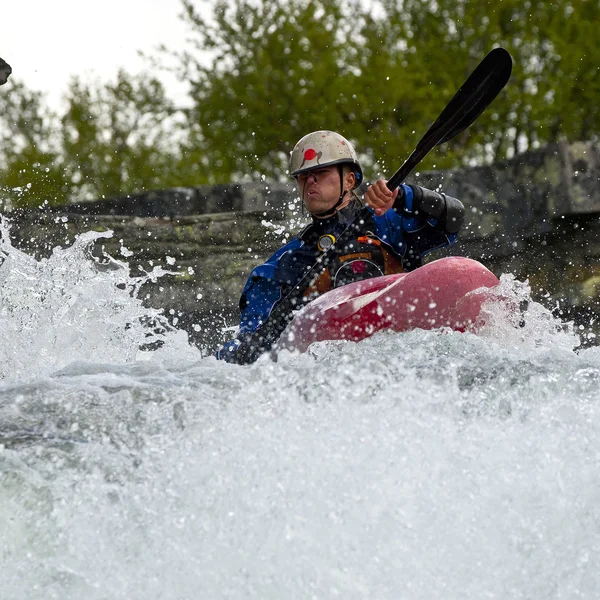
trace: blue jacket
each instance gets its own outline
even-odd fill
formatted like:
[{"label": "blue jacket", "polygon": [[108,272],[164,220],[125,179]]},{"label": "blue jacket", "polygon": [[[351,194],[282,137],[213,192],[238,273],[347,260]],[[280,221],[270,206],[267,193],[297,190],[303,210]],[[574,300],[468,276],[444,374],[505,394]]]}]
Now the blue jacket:
[{"label": "blue jacket", "polygon": [[[308,268],[314,264],[321,253],[316,244],[305,242],[304,230],[276,252],[264,263],[253,269],[242,292],[240,300],[241,319],[236,338],[226,343],[217,353],[217,358],[227,360],[234,355],[239,344],[238,340],[243,339],[245,334],[256,331],[268,317],[274,307],[302,277]],[[378,217],[372,212],[372,221],[365,224],[365,233],[369,229],[402,264],[405,270],[412,270],[420,266],[422,257],[429,252],[452,244],[457,240],[458,233],[449,234],[438,220],[421,212],[417,217],[413,212],[413,187],[402,184],[403,204],[402,209],[395,207]],[[318,228],[319,235],[332,234],[336,239],[353,219],[360,206],[352,203],[333,218],[323,220],[315,219],[312,227]]]}]

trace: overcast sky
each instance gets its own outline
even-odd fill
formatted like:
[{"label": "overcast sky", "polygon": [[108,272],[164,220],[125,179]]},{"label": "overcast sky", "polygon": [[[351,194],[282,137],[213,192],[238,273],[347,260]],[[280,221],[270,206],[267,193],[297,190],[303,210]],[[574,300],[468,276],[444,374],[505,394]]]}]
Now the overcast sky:
[{"label": "overcast sky", "polygon": [[[31,88],[47,92],[50,104],[57,106],[71,75],[81,75],[87,78],[96,77],[104,81],[114,78],[119,68],[123,67],[134,73],[143,70],[147,63],[137,55],[138,49],[150,53],[159,43],[164,43],[170,48],[183,49],[187,28],[178,17],[181,12],[181,0],[2,0],[0,11],[0,54],[13,68],[13,77],[18,78]],[[177,90],[173,80],[162,76],[174,95],[181,94],[181,87]]]}]

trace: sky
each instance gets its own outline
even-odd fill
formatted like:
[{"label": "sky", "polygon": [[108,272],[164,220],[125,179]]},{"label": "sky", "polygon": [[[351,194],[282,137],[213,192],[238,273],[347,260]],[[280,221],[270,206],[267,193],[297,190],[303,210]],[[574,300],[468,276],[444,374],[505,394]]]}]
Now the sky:
[{"label": "sky", "polygon": [[[149,69],[148,63],[137,54],[139,50],[150,53],[161,43],[172,49],[183,49],[189,29],[177,16],[182,12],[181,0],[3,0],[0,15],[2,30],[0,37],[0,56],[11,65],[13,72],[11,78],[17,78],[30,88],[46,93],[49,104],[54,107],[60,106],[61,96],[65,91],[71,76],[78,75],[90,80],[108,81],[114,79],[119,69],[124,68],[133,73]],[[172,76],[160,74],[160,78],[165,82],[173,97],[183,96],[183,88]],[[10,81],[2,90],[8,91]]]}]

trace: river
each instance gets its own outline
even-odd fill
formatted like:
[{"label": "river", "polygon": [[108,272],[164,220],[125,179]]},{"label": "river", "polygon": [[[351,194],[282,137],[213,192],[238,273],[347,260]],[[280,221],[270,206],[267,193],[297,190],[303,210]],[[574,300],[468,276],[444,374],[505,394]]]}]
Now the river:
[{"label": "river", "polygon": [[[0,367],[0,598],[10,600],[72,600],[313,599],[567,599],[600,597],[600,347],[580,347],[581,335],[532,301],[519,323],[495,306],[488,308],[488,322],[476,335],[444,331],[382,332],[358,344],[341,342],[316,344],[304,355],[282,352],[275,361],[266,356],[248,367],[225,364],[188,345],[185,333],[170,328],[158,312],[144,308],[136,293],[145,277],[160,277],[160,271],[129,278],[126,252],[105,265],[94,261],[88,248],[99,233],[86,233],[73,245],[39,261],[9,246],[5,230],[1,244]],[[502,277],[503,293],[523,301],[529,290],[508,274]]]}]

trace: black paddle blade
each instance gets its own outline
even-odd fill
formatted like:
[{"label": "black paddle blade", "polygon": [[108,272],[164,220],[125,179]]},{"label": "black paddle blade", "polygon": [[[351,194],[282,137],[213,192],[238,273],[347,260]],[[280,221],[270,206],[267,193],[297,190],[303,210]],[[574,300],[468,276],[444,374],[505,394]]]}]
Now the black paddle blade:
[{"label": "black paddle blade", "polygon": [[510,54],[503,48],[496,48],[490,51],[455,95],[428,132],[437,126],[439,130],[443,123],[453,119],[453,113],[461,115],[457,122],[436,145],[446,142],[464,130],[476,120],[496,97],[509,80],[512,69],[512,60]]},{"label": "black paddle blade", "polygon": [[503,48],[496,48],[488,53],[451,100],[417,145],[415,149],[404,163],[389,180],[387,185],[391,190],[399,186],[412,171],[434,147],[449,140],[464,130],[476,120],[495,98],[508,82],[512,69],[512,60],[509,53]]}]

